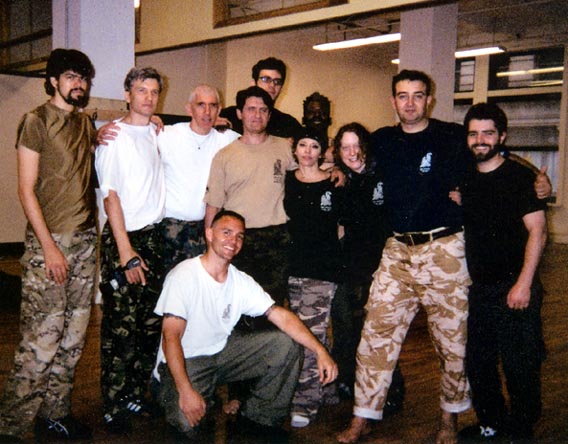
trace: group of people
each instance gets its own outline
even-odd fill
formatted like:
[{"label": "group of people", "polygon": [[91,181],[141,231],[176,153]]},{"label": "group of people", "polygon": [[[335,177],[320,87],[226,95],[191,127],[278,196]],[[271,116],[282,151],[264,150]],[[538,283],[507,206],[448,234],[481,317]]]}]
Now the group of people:
[{"label": "group of people", "polygon": [[[545,355],[539,316],[542,296],[537,269],[546,236],[545,200],[551,189],[546,177],[504,156],[507,118],[495,104],[476,104],[469,110],[463,126],[428,118],[432,80],[420,71],[403,70],[393,78],[391,101],[401,123],[370,133],[356,121],[340,127],[330,146],[326,129],[331,123],[328,99],[316,92],[304,102],[304,125],[274,107],[286,77],[286,65],[273,57],[259,61],[252,69],[253,85],[237,93],[236,105],[222,110],[217,89],[206,84],[193,88],[185,108],[192,121],[159,128],[152,121],[162,89],[162,77],[154,68],[132,68],[123,82],[129,114],[97,131],[81,109],[86,105],[95,71],[87,56],[76,50],[56,49],[48,60],[45,85],[50,101],[24,116],[17,135],[19,196],[29,223],[26,233],[21,314],[22,339],[0,405],[0,442],[14,443],[35,424],[36,437],[64,439],[90,438],[92,430],[72,416],[70,401],[74,370],[84,345],[96,268],[95,188],[99,188],[106,222],[101,231],[101,275],[103,302],[101,333],[101,387],[104,421],[110,433],[128,432],[132,415],[154,413],[153,398],[177,432],[191,439],[198,434],[216,400],[216,386],[230,384],[226,413],[239,413],[239,426],[257,436],[285,439],[280,427],[288,417],[292,427],[308,427],[325,401],[337,399],[334,381],[354,400],[353,421],[337,436],[338,442],[354,442],[371,431],[371,422],[401,406],[405,385],[397,362],[404,337],[420,305],[426,310],[430,333],[441,363],[441,421],[436,444],[458,443],[457,414],[474,405],[480,424],[461,434],[468,439],[530,439],[540,414],[540,365]],[[512,406],[507,412],[496,368],[501,358]],[[328,332],[331,318],[334,350],[329,352]]]}]

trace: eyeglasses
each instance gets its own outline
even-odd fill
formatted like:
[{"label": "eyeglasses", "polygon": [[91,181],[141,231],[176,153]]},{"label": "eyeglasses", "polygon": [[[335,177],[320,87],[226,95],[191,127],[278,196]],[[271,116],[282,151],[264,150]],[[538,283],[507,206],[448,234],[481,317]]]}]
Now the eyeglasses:
[{"label": "eyeglasses", "polygon": [[262,83],[269,84],[274,84],[274,86],[282,86],[283,84],[283,79],[281,78],[272,78],[268,76],[262,76],[258,78]]}]

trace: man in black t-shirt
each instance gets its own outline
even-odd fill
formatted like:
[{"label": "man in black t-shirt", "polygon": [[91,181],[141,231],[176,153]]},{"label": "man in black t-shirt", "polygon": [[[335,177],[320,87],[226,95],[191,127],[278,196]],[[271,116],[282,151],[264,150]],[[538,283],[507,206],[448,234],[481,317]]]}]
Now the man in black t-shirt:
[{"label": "man in black t-shirt", "polygon": [[[528,168],[503,157],[501,153],[507,130],[507,118],[501,109],[494,104],[480,103],[471,107],[465,118],[468,145],[477,160],[476,171],[467,176],[461,187],[468,265],[473,284],[470,289],[466,370],[472,389],[474,407],[480,424],[462,430],[461,435],[479,440],[495,439],[510,434],[514,442],[532,438],[533,428],[541,413],[540,369],[544,354],[540,315],[542,292],[537,269],[546,238],[545,202],[537,198],[534,188],[535,173]],[[506,410],[498,369],[500,358],[510,399],[510,414]]]},{"label": "man in black t-shirt", "polygon": [[421,306],[426,310],[433,343],[441,361],[441,423],[436,440],[437,444],[455,444],[457,440],[457,414],[471,407],[465,369],[465,346],[467,323],[467,292],[470,282],[466,264],[461,208],[449,198],[449,192],[457,187],[471,163],[471,157],[465,145],[463,128],[459,125],[428,118],[428,109],[432,102],[430,77],[423,72],[403,70],[393,78],[391,102],[400,120],[400,125],[380,129],[372,135],[371,148],[384,179],[385,204],[394,235],[387,240],[379,267],[375,275],[366,307],[367,314],[357,354],[354,417],[349,427],[337,437],[340,442],[354,442],[369,430],[368,419],[382,420],[386,396],[405,336],[412,321]]},{"label": "man in black t-shirt", "polygon": [[[286,79],[286,67],[283,61],[272,57],[258,61],[253,67],[252,72],[253,85],[258,86],[267,92],[271,97],[274,102],[278,99]],[[267,133],[274,136],[293,139],[301,135],[302,131],[302,127],[298,121],[290,115],[273,108],[267,128]],[[241,119],[237,118],[237,106],[231,106],[221,110],[217,125],[225,123],[230,123],[231,128],[238,133],[243,134],[243,127]]]}]

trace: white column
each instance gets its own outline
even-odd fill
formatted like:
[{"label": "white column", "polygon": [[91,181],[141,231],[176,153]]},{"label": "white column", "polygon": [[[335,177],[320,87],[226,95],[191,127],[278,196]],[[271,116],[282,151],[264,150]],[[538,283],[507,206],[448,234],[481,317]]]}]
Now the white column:
[{"label": "white column", "polygon": [[134,4],[132,0],[52,0],[53,22],[53,48],[59,47],[79,50],[88,55],[95,67],[96,73],[91,93],[93,97],[122,100],[125,96],[122,84],[127,71],[135,64],[135,53]]},{"label": "white column", "polygon": [[448,121],[453,121],[453,103],[455,68],[455,55],[457,36],[458,3],[452,3],[439,6],[417,9],[401,13],[401,40],[399,48],[400,69],[414,69],[426,72],[431,76],[435,83],[433,117]]}]

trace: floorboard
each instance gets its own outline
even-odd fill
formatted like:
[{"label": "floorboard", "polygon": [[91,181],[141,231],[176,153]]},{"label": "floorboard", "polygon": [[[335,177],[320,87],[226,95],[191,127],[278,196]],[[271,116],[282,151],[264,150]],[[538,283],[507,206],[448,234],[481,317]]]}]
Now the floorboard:
[{"label": "floorboard", "polygon": [[[541,274],[546,291],[546,297],[543,309],[544,333],[548,351],[548,357],[543,367],[543,416],[536,430],[536,442],[545,444],[568,443],[568,390],[567,386],[568,342],[567,322],[568,316],[568,245],[552,244],[547,247],[543,261]],[[407,389],[405,405],[401,413],[378,424],[372,434],[364,438],[361,443],[407,444],[420,443],[433,443],[438,415],[438,364],[428,336],[424,314],[420,312],[411,328],[400,358]],[[87,441],[74,441],[80,443],[109,444],[137,443],[142,444],[161,443],[168,444],[178,442],[165,425],[162,419],[136,419],[132,433],[127,436],[114,436],[107,434],[102,422],[99,389],[99,333],[101,317],[100,306],[94,306],[88,332],[88,340],[85,351],[77,369],[75,389],[73,396],[73,411],[75,415],[95,428],[94,439]],[[308,427],[291,432],[290,444],[335,443],[335,434],[345,426],[351,417],[351,402],[343,401],[338,405],[324,407],[316,421]],[[2,386],[12,365],[13,353],[19,339],[17,310],[7,308],[0,304],[0,382]],[[216,444],[228,444],[227,418],[220,413],[216,415],[216,430],[212,441]],[[17,268],[13,259],[1,258],[0,270],[13,273]],[[460,416],[460,427],[475,423],[475,414],[471,410]],[[34,438],[30,435],[26,443],[32,443]]]}]

